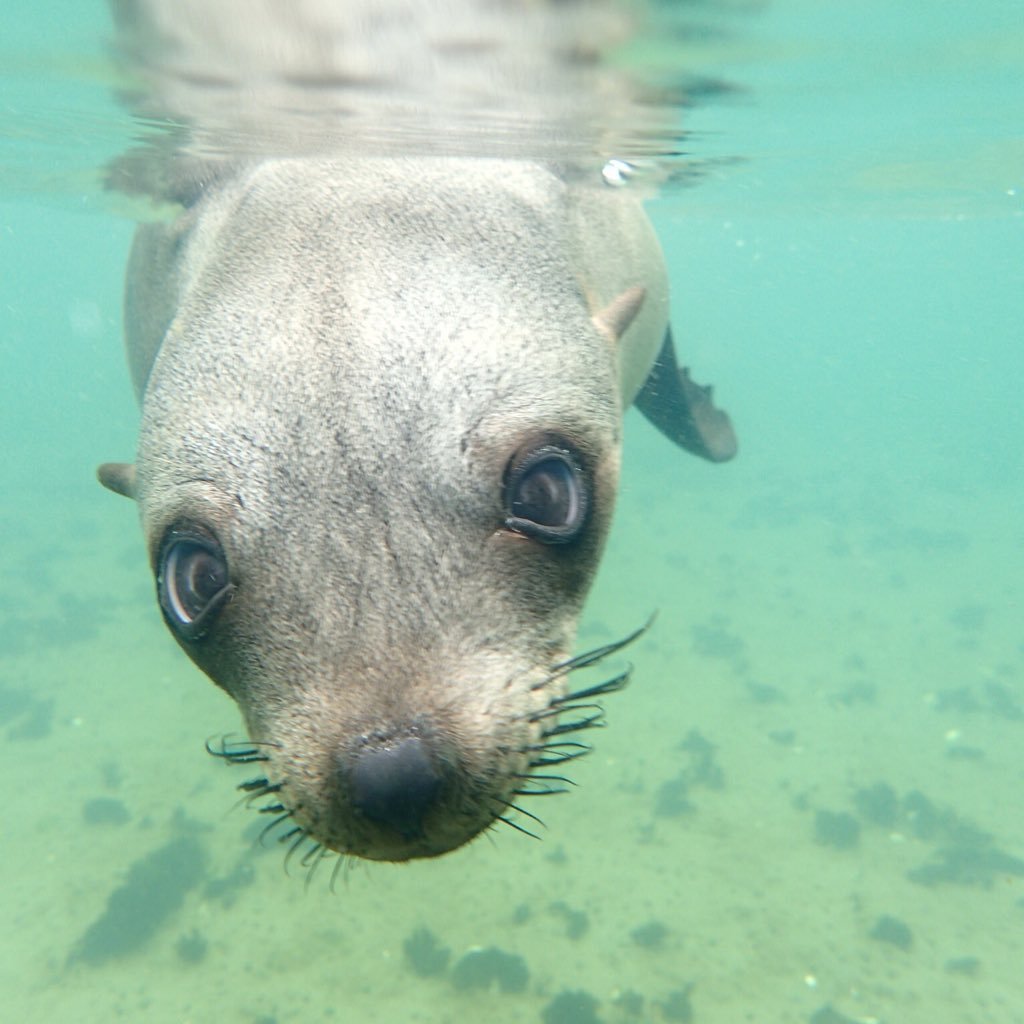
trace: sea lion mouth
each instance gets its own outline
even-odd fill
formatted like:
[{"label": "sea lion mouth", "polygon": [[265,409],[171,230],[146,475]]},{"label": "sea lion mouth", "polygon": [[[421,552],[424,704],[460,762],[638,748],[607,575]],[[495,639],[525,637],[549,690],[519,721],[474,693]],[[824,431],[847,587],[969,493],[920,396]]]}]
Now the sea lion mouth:
[{"label": "sea lion mouth", "polygon": [[[503,824],[520,833],[540,840],[538,828],[546,827],[540,817],[521,805],[525,798],[565,794],[574,784],[562,767],[590,753],[593,747],[579,738],[584,731],[606,725],[602,697],[625,688],[631,676],[632,665],[595,684],[566,692],[563,681],[571,674],[592,667],[624,649],[645,634],[654,617],[621,639],[589,649],[549,666],[540,679],[531,685],[532,692],[550,694],[541,707],[521,716],[532,739],[516,751],[526,770],[506,776],[496,772],[487,792],[480,797],[485,813],[473,816],[475,822],[458,834],[462,837],[433,848],[419,821],[416,829],[410,828],[409,796],[406,791],[396,805],[388,806],[388,793],[376,777],[374,760],[391,757],[375,749],[366,755],[360,770],[374,774],[372,781],[360,782],[363,788],[361,815],[370,805],[374,817],[397,838],[384,852],[344,849],[318,833],[317,827],[300,822],[296,807],[289,802],[287,780],[274,778],[274,754],[282,745],[268,740],[246,740],[227,735],[205,744],[208,753],[229,765],[266,765],[263,773],[238,785],[244,804],[271,818],[258,837],[261,845],[272,839],[285,848],[285,872],[297,858],[308,884],[326,859],[337,858],[330,877],[331,890],[342,867],[353,857],[398,861],[447,853],[482,833]],[[385,749],[397,752],[387,765],[387,772],[413,772],[421,784],[419,795],[432,801],[438,782],[432,779],[427,758],[418,739],[406,738]]]}]

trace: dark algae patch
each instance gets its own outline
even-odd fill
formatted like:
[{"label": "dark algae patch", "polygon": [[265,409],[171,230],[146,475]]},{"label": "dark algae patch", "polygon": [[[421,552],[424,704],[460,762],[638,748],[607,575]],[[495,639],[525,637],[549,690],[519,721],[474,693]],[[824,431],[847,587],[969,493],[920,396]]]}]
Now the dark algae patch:
[{"label": "dark algae patch", "polygon": [[601,1019],[598,1015],[599,1003],[595,997],[583,990],[565,990],[554,997],[542,1011],[541,1018],[544,1024],[600,1024]]},{"label": "dark algae patch", "polygon": [[845,812],[835,812],[823,809],[816,811],[814,825],[815,840],[820,844],[844,850],[855,848],[860,840],[860,824],[856,818]]},{"label": "dark algae patch", "polygon": [[201,963],[205,958],[208,952],[208,943],[204,936],[198,931],[194,929],[189,933],[181,936],[175,946],[176,953],[183,963],[193,965]]},{"label": "dark algae patch", "polygon": [[879,917],[869,934],[872,939],[889,944],[905,951],[909,950],[913,943],[913,935],[911,929],[904,921],[889,915]]},{"label": "dark algae patch", "polygon": [[981,966],[981,962],[979,958],[974,956],[962,956],[947,960],[944,965],[944,969],[947,973],[969,977],[973,977],[977,975]]},{"label": "dark algae patch", "polygon": [[7,738],[13,740],[45,738],[51,733],[54,715],[54,703],[52,699],[41,699],[33,695],[29,690],[11,687],[0,682],[0,723],[9,725],[6,731]]},{"label": "dark algae patch", "polygon": [[942,884],[951,884],[972,887],[991,888],[996,881],[1007,876],[1024,877],[1024,860],[1001,850],[994,845],[991,837],[986,836],[980,840],[973,842],[963,841],[940,847],[929,861],[907,873],[908,880],[924,886],[933,887]]},{"label": "dark algae patch", "polygon": [[678,1022],[678,1024],[690,1024],[694,1018],[694,1014],[690,996],[692,984],[670,993],[660,1006],[662,1015],[666,1021]]},{"label": "dark algae patch", "polygon": [[563,901],[556,901],[550,905],[550,911],[564,920],[567,936],[572,940],[578,940],[586,934],[590,926],[589,916],[585,911],[571,907]]},{"label": "dark algae patch", "polygon": [[901,797],[889,784],[880,781],[856,791],[853,800],[854,806],[860,818],[868,824],[905,833],[918,840],[933,841],[952,834],[964,826],[952,810],[938,806],[920,790],[911,790]]},{"label": "dark algae patch", "polygon": [[686,770],[687,781],[692,785],[717,790],[724,788],[724,774],[716,759],[717,746],[694,728],[679,745],[679,749],[687,755],[690,762]]},{"label": "dark algae patch", "polygon": [[102,826],[112,825],[116,826],[127,824],[131,819],[130,813],[122,801],[109,797],[99,797],[87,801],[83,806],[83,820],[86,824]]},{"label": "dark algae patch", "polygon": [[692,647],[696,654],[709,658],[738,659],[745,654],[745,644],[741,637],[728,629],[728,620],[720,616],[716,616],[706,622],[691,627]]},{"label": "dark algae patch", "polygon": [[658,920],[651,920],[633,930],[630,934],[634,943],[644,949],[659,949],[663,948],[670,931],[665,924]]},{"label": "dark algae patch", "polygon": [[1024,706],[1010,688],[998,682],[990,681],[983,686],[983,691],[979,694],[976,689],[966,685],[937,691],[932,702],[933,710],[940,713],[952,712],[959,715],[982,714],[1009,721],[1019,721],[1024,719]]},{"label": "dark algae patch", "polygon": [[470,949],[455,965],[452,972],[452,981],[456,989],[464,991],[497,989],[506,994],[524,992],[529,982],[529,971],[523,957],[493,947]]},{"label": "dark algae patch", "polygon": [[827,1004],[810,1015],[808,1019],[810,1024],[860,1024],[855,1018],[847,1016],[834,1009],[830,1004]]},{"label": "dark algae patch", "polygon": [[918,841],[933,845],[930,855],[924,863],[905,874],[911,882],[927,887],[945,885],[990,888],[1000,880],[1024,877],[1024,859],[999,848],[993,835],[958,814],[950,807],[939,805],[919,790],[911,790],[901,797],[885,782],[877,782],[870,786],[857,790],[854,796],[854,805],[861,820],[868,824],[903,833]]},{"label": "dark algae patch", "polygon": [[725,785],[725,777],[716,755],[717,746],[695,729],[690,731],[677,748],[680,753],[679,760],[682,766],[677,776],[665,782],[658,788],[655,799],[654,814],[658,817],[678,817],[692,812],[695,808],[690,798],[691,791],[697,787],[720,791]]},{"label": "dark algae patch", "polygon": [[644,997],[637,991],[629,989],[613,995],[612,1003],[619,1015],[630,1020],[643,1018],[645,1005]]},{"label": "dark algae patch", "polygon": [[204,887],[204,896],[209,899],[217,901],[226,908],[233,906],[242,891],[253,884],[256,877],[254,868],[248,858],[243,857],[238,860],[230,872],[222,876],[210,879]]},{"label": "dark algae patch", "polygon": [[429,929],[421,926],[409,935],[402,944],[405,961],[414,973],[423,978],[442,974],[447,969],[452,950],[441,944],[437,936]]},{"label": "dark algae patch", "polygon": [[126,881],[111,893],[105,911],[87,929],[70,954],[69,963],[81,962],[97,965],[137,950],[153,937],[182,905],[188,892],[201,882],[204,870],[205,853],[198,840],[191,836],[174,839],[135,862],[129,869]]},{"label": "dark algae patch", "polygon": [[678,817],[692,812],[695,808],[689,797],[690,785],[683,773],[659,786],[655,799],[654,814],[659,817]]},{"label": "dark algae patch", "polygon": [[884,828],[892,828],[896,826],[901,813],[900,799],[893,787],[883,782],[878,782],[870,786],[858,790],[854,797],[854,804],[857,811],[863,819],[872,824]]},{"label": "dark algae patch", "polygon": [[[101,626],[110,620],[112,613],[99,602],[92,601],[75,594],[59,593],[54,596],[52,609],[49,614],[22,613],[6,607],[0,623],[0,648],[8,655],[20,654],[38,649],[52,649],[65,648],[93,640],[98,634]],[[37,577],[39,570],[34,564],[31,571]]]}]

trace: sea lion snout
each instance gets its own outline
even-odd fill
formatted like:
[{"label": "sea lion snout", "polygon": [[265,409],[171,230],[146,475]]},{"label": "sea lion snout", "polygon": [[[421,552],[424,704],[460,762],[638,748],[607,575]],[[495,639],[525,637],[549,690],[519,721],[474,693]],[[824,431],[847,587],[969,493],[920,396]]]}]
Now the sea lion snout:
[{"label": "sea lion snout", "polygon": [[422,836],[424,817],[436,806],[445,780],[424,742],[419,736],[410,736],[396,742],[369,748],[359,754],[347,775],[347,783],[353,808],[374,823],[390,828],[404,839]]}]

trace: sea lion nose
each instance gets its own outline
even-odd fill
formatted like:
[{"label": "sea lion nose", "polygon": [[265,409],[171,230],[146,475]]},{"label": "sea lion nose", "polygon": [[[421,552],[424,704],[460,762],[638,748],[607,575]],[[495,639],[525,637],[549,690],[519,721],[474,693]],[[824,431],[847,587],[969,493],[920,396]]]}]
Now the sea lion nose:
[{"label": "sea lion nose", "polygon": [[407,839],[421,834],[424,817],[435,803],[440,792],[442,779],[435,767],[422,740],[418,737],[409,737],[393,745],[367,750],[358,756],[349,774],[349,786],[353,805],[372,821],[390,827]]}]

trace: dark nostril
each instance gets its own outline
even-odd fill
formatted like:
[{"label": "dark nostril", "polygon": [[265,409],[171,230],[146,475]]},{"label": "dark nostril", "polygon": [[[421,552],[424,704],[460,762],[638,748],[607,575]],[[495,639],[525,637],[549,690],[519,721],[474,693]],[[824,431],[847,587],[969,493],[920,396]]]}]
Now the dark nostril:
[{"label": "dark nostril", "polygon": [[369,819],[392,828],[407,839],[420,834],[424,817],[436,801],[441,787],[441,777],[433,765],[422,740],[418,737],[409,737],[392,746],[368,750],[359,755],[350,773],[349,781],[352,803]]}]

